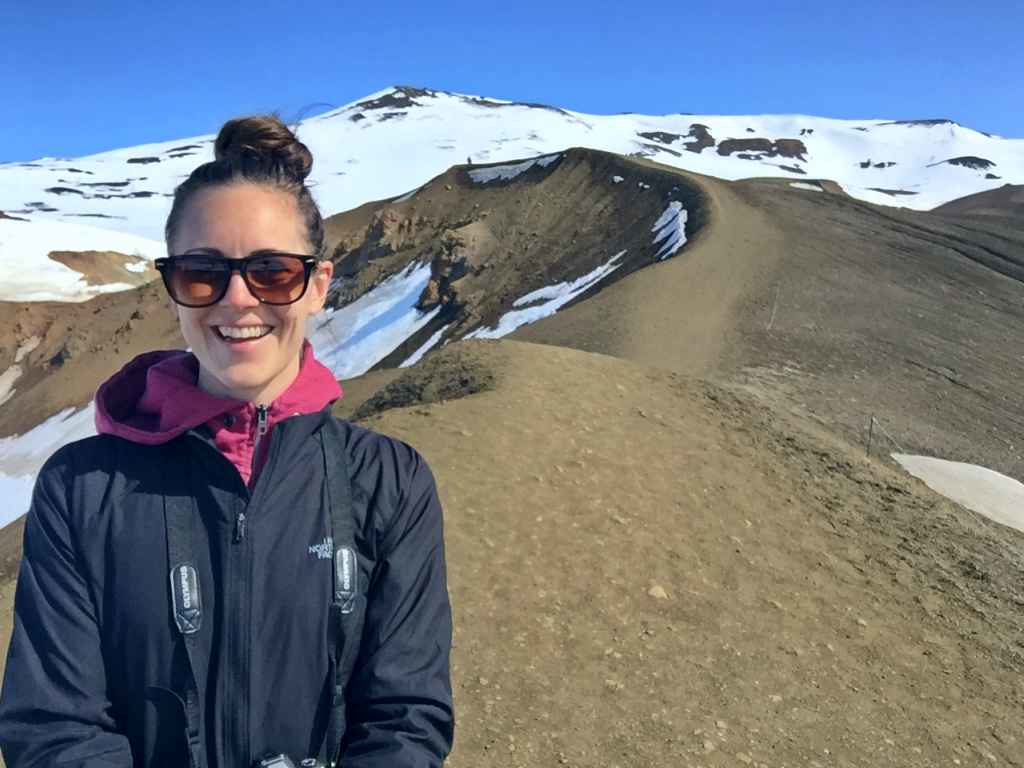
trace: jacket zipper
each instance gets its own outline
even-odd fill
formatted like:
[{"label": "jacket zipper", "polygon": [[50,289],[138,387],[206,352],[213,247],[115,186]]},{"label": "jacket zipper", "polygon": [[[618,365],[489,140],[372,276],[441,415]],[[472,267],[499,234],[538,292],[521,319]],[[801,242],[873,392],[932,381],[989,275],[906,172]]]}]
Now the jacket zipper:
[{"label": "jacket zipper", "polygon": [[251,600],[251,543],[246,537],[246,510],[249,504],[242,502],[246,505],[239,509],[236,516],[231,546],[228,551],[228,568],[226,647],[229,673],[221,675],[221,691],[224,710],[225,737],[224,742],[226,765],[233,765],[237,756],[247,761],[250,747],[248,727],[249,717],[249,672]]},{"label": "jacket zipper", "polygon": [[[258,452],[261,441],[268,431],[268,415],[269,407],[265,405],[258,405],[256,409],[257,417],[252,462],[252,477],[255,477],[258,459]],[[239,510],[236,516],[233,537],[233,542],[237,544],[242,542],[246,534],[246,516],[244,510]]]},{"label": "jacket zipper", "polygon": [[[232,539],[235,546],[231,547],[232,561],[238,565],[238,577],[231,580],[237,587],[235,594],[237,600],[231,608],[228,632],[232,640],[228,644],[231,666],[237,673],[237,678],[229,680],[227,674],[223,678],[227,684],[224,691],[227,719],[231,726],[230,735],[225,744],[230,755],[236,746],[246,761],[250,747],[248,724],[250,703],[249,698],[249,672],[251,605],[251,564],[249,554],[252,543],[246,539],[247,525],[246,509],[252,500],[251,494],[248,503],[237,511]],[[254,478],[258,459],[258,453],[262,439],[268,432],[268,405],[258,405],[256,409],[257,419],[254,440],[252,466]],[[237,707],[230,694],[237,694],[240,700]]]}]

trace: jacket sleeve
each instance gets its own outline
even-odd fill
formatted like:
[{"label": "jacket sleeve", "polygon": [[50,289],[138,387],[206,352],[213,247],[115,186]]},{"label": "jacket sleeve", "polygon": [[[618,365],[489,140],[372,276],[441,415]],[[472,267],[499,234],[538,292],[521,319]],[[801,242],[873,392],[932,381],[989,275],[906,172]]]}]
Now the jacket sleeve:
[{"label": "jacket sleeve", "polygon": [[13,633],[6,664],[3,689],[0,699],[0,743],[7,768],[58,766],[69,768],[132,768],[128,738],[119,732],[110,712],[100,634],[93,603],[77,557],[68,520],[67,450],[61,450],[46,463],[37,477],[24,531],[23,551],[15,597]]},{"label": "jacket sleeve", "polygon": [[454,727],[449,662],[452,633],[452,621],[447,587],[442,512],[433,476],[422,456],[403,443],[398,443],[399,481],[397,510],[383,538],[377,574],[369,586],[362,643],[349,684],[347,723],[341,763],[346,768],[435,768],[442,765],[452,745]]}]

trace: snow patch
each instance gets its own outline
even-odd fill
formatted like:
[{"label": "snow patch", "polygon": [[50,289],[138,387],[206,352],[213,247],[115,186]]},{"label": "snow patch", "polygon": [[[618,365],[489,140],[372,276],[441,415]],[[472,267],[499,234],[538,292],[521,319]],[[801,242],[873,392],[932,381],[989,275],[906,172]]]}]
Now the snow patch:
[{"label": "snow patch", "polygon": [[547,167],[561,158],[561,154],[554,154],[531,159],[520,163],[466,171],[474,183],[484,184],[498,180],[509,180],[518,176],[536,166]]},{"label": "snow patch", "polygon": [[672,201],[653,226],[651,231],[656,233],[653,241],[656,246],[661,242],[661,247],[655,257],[659,260],[663,260],[673,255],[686,242],[685,227],[688,216],[687,210],[683,208],[682,203],[677,201]]},{"label": "snow patch", "polygon": [[509,312],[502,316],[495,328],[480,327],[464,337],[467,338],[495,339],[505,336],[519,327],[552,315],[560,308],[613,272],[622,265],[618,262],[628,252],[624,250],[615,255],[607,262],[575,280],[541,288],[531,292],[515,300],[512,305],[518,307],[537,302],[544,302],[527,308]]},{"label": "snow patch", "polygon": [[614,175],[613,177],[612,175],[612,183],[615,184],[619,184],[623,182],[624,181],[624,177],[618,175]]},{"label": "snow patch", "polygon": [[401,363],[399,367],[408,367],[415,364],[431,349],[435,346],[449,326],[446,325],[437,331],[407,359]]},{"label": "snow patch", "polygon": [[971,510],[1001,524],[1024,531],[1024,484],[1002,474],[981,466],[929,457],[903,454],[892,454],[893,458],[910,473],[921,480],[933,490]]},{"label": "snow patch", "polygon": [[92,403],[80,410],[68,408],[51,417],[24,434],[0,439],[0,498],[5,499],[0,511],[0,526],[5,526],[28,512],[36,475],[47,459],[58,449],[68,443],[94,434],[94,407]]},{"label": "snow patch", "polygon": [[327,310],[310,321],[312,328],[308,335],[318,358],[340,379],[353,378],[366,372],[434,318],[439,311],[440,306],[428,312],[418,311],[415,306],[429,281],[431,272],[430,263],[418,264],[414,262],[350,304],[335,310]]},{"label": "snow patch", "polygon": [[638,186],[639,188],[644,190],[648,190],[651,188],[649,184],[642,182],[638,182]]},{"label": "snow patch", "polygon": [[23,343],[16,352],[14,364],[0,375],[0,405],[6,403],[15,393],[13,386],[24,372],[20,364],[24,357],[36,348],[42,340],[39,336],[33,336]]},{"label": "snow patch", "polygon": [[12,387],[16,381],[23,373],[22,367],[16,364],[11,366],[0,375],[0,406],[7,402],[13,395],[15,391]]},{"label": "snow patch", "polygon": [[819,192],[823,191],[821,187],[817,185],[800,182],[791,182],[789,185],[790,187],[799,189]]},{"label": "snow patch", "polygon": [[25,356],[33,351],[38,347],[42,340],[40,336],[32,336],[21,345],[16,352],[15,363],[19,363],[23,360]]}]

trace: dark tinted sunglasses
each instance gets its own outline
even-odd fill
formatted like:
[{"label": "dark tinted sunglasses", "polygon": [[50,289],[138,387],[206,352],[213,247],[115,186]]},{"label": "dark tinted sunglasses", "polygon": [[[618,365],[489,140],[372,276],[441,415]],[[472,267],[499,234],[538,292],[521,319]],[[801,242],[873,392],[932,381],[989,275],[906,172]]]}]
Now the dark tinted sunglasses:
[{"label": "dark tinted sunglasses", "polygon": [[252,295],[262,303],[274,305],[287,305],[298,301],[306,292],[311,274],[317,262],[315,257],[295,254],[273,253],[253,256],[243,259],[229,259],[223,256],[199,254],[179,255],[155,259],[154,266],[161,274],[165,286],[171,298],[180,305],[192,308],[208,307],[217,303],[226,295],[232,272],[238,270]]}]

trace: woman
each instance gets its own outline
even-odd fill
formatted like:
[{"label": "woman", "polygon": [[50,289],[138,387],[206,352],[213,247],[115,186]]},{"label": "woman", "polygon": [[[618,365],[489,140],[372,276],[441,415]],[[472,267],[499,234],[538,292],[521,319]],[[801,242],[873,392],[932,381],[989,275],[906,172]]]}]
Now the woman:
[{"label": "woman", "polygon": [[15,601],[15,623],[0,707],[0,743],[8,768],[28,766],[244,768],[314,758],[352,768],[440,766],[451,746],[453,730],[449,661],[451,622],[446,583],[441,510],[430,469],[410,446],[332,417],[329,405],[343,394],[332,373],[317,361],[304,334],[307,319],[324,306],[333,266],[325,257],[322,218],[304,182],[313,163],[308,149],[275,117],[251,117],[227,122],[215,141],[215,160],[199,167],[177,188],[165,231],[170,256],[157,262],[191,352],[152,352],[137,357],[99,388],[96,399],[97,436],[66,445],[47,462],[36,480]]}]

